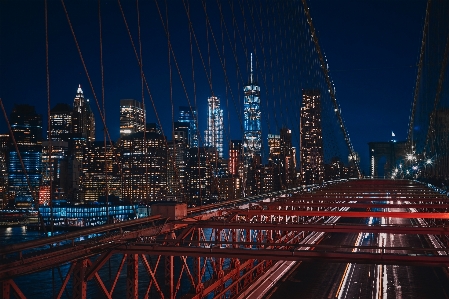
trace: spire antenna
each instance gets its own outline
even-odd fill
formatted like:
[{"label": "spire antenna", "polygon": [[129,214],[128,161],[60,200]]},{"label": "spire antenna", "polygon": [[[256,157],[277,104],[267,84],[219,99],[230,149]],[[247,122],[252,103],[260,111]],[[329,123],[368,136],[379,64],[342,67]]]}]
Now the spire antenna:
[{"label": "spire antenna", "polygon": [[253,65],[252,58],[252,54],[251,52],[251,56],[250,63],[251,64],[250,71],[250,84],[254,83],[253,82]]}]

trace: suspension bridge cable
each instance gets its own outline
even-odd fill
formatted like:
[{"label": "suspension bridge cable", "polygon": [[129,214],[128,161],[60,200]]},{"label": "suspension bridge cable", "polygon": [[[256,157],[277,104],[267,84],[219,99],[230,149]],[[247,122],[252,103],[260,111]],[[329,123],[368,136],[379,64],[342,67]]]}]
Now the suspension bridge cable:
[{"label": "suspension bridge cable", "polygon": [[63,7],[72,35],[74,39],[77,50],[79,55],[86,75],[94,97],[99,113],[109,140],[112,147],[112,140],[108,131],[104,115],[99,103],[99,101],[96,94],[89,74],[77,39],[66,7],[64,1],[65,0],[61,0],[61,3]]},{"label": "suspension bridge cable", "polygon": [[356,169],[359,177],[361,177],[361,173],[359,165],[355,156],[353,148],[346,130],[335,96],[335,92],[330,79],[329,74],[324,61],[320,46],[318,42],[318,38],[313,25],[308,6],[306,0],[302,0],[305,12],[315,47],[319,58],[322,71],[323,71],[334,108],[336,114],[342,131],[350,154],[355,164]]},{"label": "suspension bridge cable", "polygon": [[[234,95],[232,91],[231,84],[228,77],[225,64],[224,63],[224,55],[222,59],[222,57],[220,53],[216,38],[213,32],[212,26],[210,22],[209,16],[208,16],[206,8],[205,3],[206,2],[202,1],[203,5],[203,9],[205,13],[206,21],[207,24],[211,32],[212,37],[219,60],[223,70],[224,76],[226,82],[226,86],[230,88],[229,89],[235,108],[235,100]],[[236,113],[238,113],[238,111],[236,108]],[[228,140],[229,144],[230,140]],[[240,118],[239,119],[241,122]]]},{"label": "suspension bridge cable", "polygon": [[445,76],[449,53],[449,32],[447,38],[446,45],[443,57],[443,63],[442,61],[440,72],[436,94],[435,96],[433,109],[429,121],[429,125],[426,140],[424,149],[424,153],[426,153],[429,143],[433,136],[435,132],[434,124],[439,102],[440,102]]},{"label": "suspension bridge cable", "polygon": [[[102,105],[103,111],[103,115],[106,121],[105,99],[104,84],[104,79],[103,56],[103,41],[102,30],[101,7],[101,0],[98,0],[98,8],[99,30],[100,65],[101,79]],[[104,149],[104,161],[105,183],[105,191],[106,213],[106,224],[109,224],[109,204],[108,200],[109,190],[108,169],[107,158],[107,141],[106,134],[105,121],[103,127]]]},{"label": "suspension bridge cable", "polygon": [[[49,48],[48,44],[48,11],[47,0],[44,1],[45,17],[45,45],[46,67],[46,79],[47,101],[47,122],[48,156],[47,160],[48,165],[46,169],[49,175],[49,194],[50,218],[51,234],[53,235],[54,228],[53,219],[53,210],[52,197],[53,193],[52,182],[53,173],[52,168],[52,155],[51,130],[51,116],[50,109],[51,105],[50,100],[49,72],[49,56],[48,52]],[[52,294],[55,298],[55,278],[54,267],[52,267]],[[40,219],[39,203],[37,204],[38,216]],[[45,224],[43,228],[45,231]]]},{"label": "suspension bridge cable", "polygon": [[416,82],[415,86],[413,102],[412,103],[411,114],[409,122],[407,142],[409,147],[413,145],[413,128],[415,120],[415,114],[418,100],[423,68],[424,56],[426,49],[426,40],[429,28],[430,12],[431,4],[432,0],[428,0],[426,8],[425,23],[424,22],[423,34],[420,51],[418,66],[418,70]]}]

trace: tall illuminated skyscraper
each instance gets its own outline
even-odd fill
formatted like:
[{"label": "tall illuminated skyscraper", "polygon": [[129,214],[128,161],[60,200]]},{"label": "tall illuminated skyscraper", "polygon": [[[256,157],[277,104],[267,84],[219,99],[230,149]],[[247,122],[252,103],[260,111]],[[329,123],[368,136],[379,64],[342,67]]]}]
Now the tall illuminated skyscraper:
[{"label": "tall illuminated skyscraper", "polygon": [[135,133],[139,132],[143,132],[145,128],[145,110],[142,103],[133,99],[121,99],[120,102],[120,137],[126,136]]},{"label": "tall illuminated skyscraper", "polygon": [[80,85],[79,86],[74,101],[74,109],[72,117],[72,133],[79,134],[88,141],[95,141],[95,119],[89,103],[89,100],[84,98],[84,95]]},{"label": "tall illuminated skyscraper", "polygon": [[243,142],[245,158],[245,164],[251,163],[251,159],[256,155],[260,155],[262,143],[261,136],[261,122],[260,99],[260,88],[254,80],[253,76],[252,53],[251,56],[251,66],[250,79],[248,84],[244,88],[244,129]]},{"label": "tall illuminated skyscraper", "polygon": [[253,195],[261,193],[261,174],[262,170],[261,165],[261,149],[262,145],[261,134],[261,122],[260,99],[260,88],[254,80],[252,58],[252,53],[251,56],[251,62],[249,83],[244,88],[244,130],[243,137],[244,159],[244,175],[243,179],[244,195]]},{"label": "tall illuminated skyscraper", "polygon": [[[11,128],[20,154],[20,158],[14,145],[10,144],[8,156],[8,165],[9,171],[8,175],[9,187],[9,192],[12,198],[15,198],[16,206],[21,205],[28,208],[33,201],[33,197],[37,201],[37,193],[42,177],[41,173],[42,169],[42,119],[41,115],[36,113],[34,106],[26,105],[16,105],[10,115]],[[22,169],[21,158],[27,175]]]},{"label": "tall illuminated skyscraper", "polygon": [[197,123],[198,123],[197,112],[195,107],[184,106],[180,106],[179,109],[179,116],[178,121],[181,122],[189,123],[190,124],[189,129],[189,145],[191,148],[200,146],[199,145]]},{"label": "tall illuminated skyscraper", "polygon": [[167,190],[167,143],[164,136],[154,131],[148,125],[145,134],[145,139],[143,132],[138,132],[121,138],[118,147],[120,149],[121,159],[122,185],[121,190],[123,198],[135,202],[144,202],[162,200],[166,200]]},{"label": "tall illuminated skyscraper", "polygon": [[72,131],[72,120],[73,108],[69,106],[71,105],[59,103],[51,109],[50,114],[50,127],[49,138],[53,141],[67,141],[69,135]]},{"label": "tall illuminated skyscraper", "polygon": [[301,142],[300,146],[301,168],[302,182],[307,185],[312,184],[319,184],[323,182],[324,178],[324,163],[323,146],[321,120],[321,111],[320,94],[319,90],[303,90],[302,101],[302,105],[300,115],[300,138]]},{"label": "tall illuminated skyscraper", "polygon": [[220,101],[218,97],[213,96],[208,98],[207,128],[205,132],[205,146],[216,149],[220,158],[224,157],[223,156],[223,111],[220,107]]}]

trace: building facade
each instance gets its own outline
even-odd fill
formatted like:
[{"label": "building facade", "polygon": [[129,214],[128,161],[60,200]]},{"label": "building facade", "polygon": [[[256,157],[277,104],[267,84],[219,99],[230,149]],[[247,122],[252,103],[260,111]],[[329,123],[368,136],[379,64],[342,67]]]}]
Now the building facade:
[{"label": "building facade", "polygon": [[207,123],[207,128],[205,132],[204,146],[216,149],[220,158],[224,157],[223,156],[223,111],[220,107],[220,101],[218,97],[213,96],[208,98]]},{"label": "building facade", "polygon": [[[37,202],[38,196],[38,192],[42,177],[42,119],[41,115],[36,113],[34,106],[26,105],[15,105],[15,106],[9,118],[13,135],[17,145],[18,153],[13,142],[10,142],[8,153],[8,180],[9,186],[8,191],[11,197],[15,199],[16,207],[30,207]],[[21,160],[23,163],[24,168],[23,170]]]},{"label": "building facade", "polygon": [[135,202],[142,202],[146,203],[152,201],[165,200],[167,193],[167,142],[164,136],[155,132],[147,131],[145,135],[142,133],[135,133],[121,138],[118,145],[121,155],[121,163],[122,171],[121,181],[122,198],[128,201]]},{"label": "building facade", "polygon": [[120,137],[126,136],[132,134],[139,132],[143,132],[145,128],[146,119],[145,115],[145,111],[144,107],[142,103],[133,99],[121,99],[120,102]]},{"label": "building facade", "polygon": [[302,184],[308,185],[313,184],[321,184],[324,179],[324,158],[322,132],[321,119],[321,103],[319,90],[303,90],[301,111],[300,112],[300,147],[301,169]]},{"label": "building facade", "polygon": [[198,119],[196,107],[183,106],[179,106],[179,115],[178,122],[190,123],[189,124],[189,147],[193,148],[194,147],[199,147],[198,124]]},{"label": "building facade", "polygon": [[74,99],[72,119],[72,133],[79,134],[83,137],[88,141],[95,141],[95,118],[90,106],[89,100],[84,98],[84,95],[80,85],[79,86],[76,95]]}]

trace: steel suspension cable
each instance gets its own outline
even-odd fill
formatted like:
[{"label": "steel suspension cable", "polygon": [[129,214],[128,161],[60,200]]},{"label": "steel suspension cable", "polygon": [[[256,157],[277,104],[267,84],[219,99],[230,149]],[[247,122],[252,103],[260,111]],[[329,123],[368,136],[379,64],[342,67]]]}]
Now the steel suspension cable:
[{"label": "steel suspension cable", "polygon": [[[101,9],[101,0],[98,0],[98,9],[99,27],[100,61],[101,83],[102,101],[103,115],[106,121],[105,101],[104,82],[103,54],[102,28]],[[106,212],[106,224],[109,224],[109,201],[108,203],[109,188],[107,156],[107,143],[105,123],[103,125],[104,151],[104,161],[105,183],[105,190]]]},{"label": "steel suspension cable", "polygon": [[104,115],[99,103],[99,101],[94,89],[93,84],[87,69],[80,47],[73,28],[67,9],[65,5],[64,0],[60,0],[63,7],[69,27],[71,31],[78,53],[86,75],[94,97],[100,116],[101,119],[103,123],[107,135],[112,147],[112,140],[108,131]]},{"label": "steel suspension cable", "polygon": [[319,58],[322,71],[323,71],[330,94],[337,118],[344,136],[349,153],[352,157],[359,177],[361,177],[361,172],[356,158],[355,160],[355,154],[343,121],[335,95],[335,92],[331,82],[327,68],[326,69],[320,46],[318,42],[318,38],[314,28],[307,4],[306,0],[302,0],[304,8],[304,12],[305,12],[315,47]]},{"label": "steel suspension cable", "polygon": [[421,80],[422,73],[426,48],[426,39],[428,34],[429,26],[430,15],[430,11],[432,0],[428,0],[427,4],[426,9],[425,21],[423,31],[423,35],[421,43],[420,53],[418,65],[418,69],[417,76],[414,93],[414,96],[412,104],[410,120],[409,124],[407,142],[409,147],[413,145],[413,127],[414,125],[416,108],[418,100]]},{"label": "steel suspension cable", "polygon": [[[206,8],[205,3],[206,2],[202,1],[203,5],[203,9],[205,13],[207,26],[209,27],[218,57],[223,70],[224,75],[227,86],[229,90],[235,107],[235,99],[232,90],[231,85],[229,80],[224,62],[224,58],[221,56],[217,41],[214,34]],[[237,108],[235,112],[238,112]],[[228,142],[230,141],[229,139]]]}]

